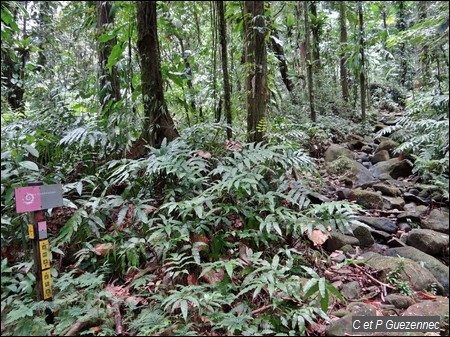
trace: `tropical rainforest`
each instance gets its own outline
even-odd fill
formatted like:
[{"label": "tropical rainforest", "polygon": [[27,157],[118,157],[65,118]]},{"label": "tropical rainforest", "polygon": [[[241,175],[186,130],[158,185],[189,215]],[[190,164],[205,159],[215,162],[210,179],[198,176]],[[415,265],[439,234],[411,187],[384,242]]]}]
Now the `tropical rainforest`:
[{"label": "tropical rainforest", "polygon": [[[359,334],[352,330],[352,316],[439,316],[439,329],[434,335],[448,336],[449,304],[449,4],[444,1],[1,1],[1,334],[12,336],[134,335],[155,336],[283,335],[338,336]],[[39,238],[32,232],[37,212],[17,212],[17,188],[40,185],[62,185],[62,205],[41,211]],[[43,272],[42,247],[44,234],[51,258]]]}]

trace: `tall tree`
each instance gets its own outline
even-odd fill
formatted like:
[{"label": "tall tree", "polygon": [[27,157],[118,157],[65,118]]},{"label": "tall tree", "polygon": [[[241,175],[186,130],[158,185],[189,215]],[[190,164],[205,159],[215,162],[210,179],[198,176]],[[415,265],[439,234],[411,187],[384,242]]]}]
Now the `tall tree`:
[{"label": "tall tree", "polygon": [[[404,42],[400,42],[399,46],[400,52],[400,82],[404,87],[406,83],[407,71],[408,71],[407,67],[406,50],[405,52],[406,47]],[[401,32],[406,31],[406,19],[405,6],[404,1],[397,1],[398,10],[397,13],[397,29]]]},{"label": "tall tree", "polygon": [[263,140],[263,131],[261,125],[266,116],[266,109],[268,96],[267,79],[267,54],[265,42],[265,38],[267,31],[265,26],[264,9],[264,1],[244,1],[244,21],[245,43],[245,62],[248,68],[246,83],[247,107],[247,124],[248,138],[249,142],[259,142]]},{"label": "tall tree", "polygon": [[[422,44],[419,55],[420,59],[420,81],[423,85],[429,83],[430,77],[430,58],[429,45],[429,41],[426,41]],[[418,1],[418,15],[420,22],[424,22],[427,18],[427,1]]]},{"label": "tall tree", "polygon": [[319,18],[318,18],[316,2],[315,1],[311,1],[310,5],[311,13],[314,19],[311,28],[313,39],[312,47],[313,65],[315,73],[318,73],[322,66],[321,67],[320,52],[319,46],[320,40],[320,29]]},{"label": "tall tree", "polygon": [[364,34],[364,24],[363,9],[363,5],[362,1],[358,1],[357,5],[358,9],[359,34],[359,43],[360,65],[359,69],[360,85],[360,97],[361,113],[361,117],[362,123],[366,121],[366,90],[365,67],[365,57]]},{"label": "tall tree", "polygon": [[137,1],[137,44],[141,67],[141,82],[145,121],[144,119],[143,133],[140,140],[154,147],[159,147],[165,137],[169,142],[179,136],[175,128],[174,123],[168,111],[164,96],[160,59],[160,53],[158,41],[157,24],[156,1]]},{"label": "tall tree", "polygon": [[307,73],[308,93],[310,112],[310,117],[313,122],[316,122],[316,114],[314,104],[314,99],[313,76],[313,66],[311,56],[310,30],[309,15],[309,11],[308,6],[309,1],[303,1],[304,9],[304,14],[305,36],[306,62],[307,66]]},{"label": "tall tree", "polygon": [[340,36],[340,80],[343,100],[348,103],[349,93],[348,83],[347,60],[346,52],[347,36],[346,13],[346,1],[339,1],[339,10],[340,16],[339,14]]},{"label": "tall tree", "polygon": [[231,127],[232,125],[231,102],[231,93],[229,77],[228,70],[228,57],[227,52],[226,31],[225,10],[223,1],[216,1],[218,11],[219,21],[219,33],[221,49],[222,63],[223,80],[224,92],[224,105],[225,113],[227,124],[227,138],[230,139],[232,138],[232,131]]},{"label": "tall tree", "polygon": [[[115,35],[114,37],[105,42],[99,42],[98,51],[100,82],[99,99],[103,111],[108,108],[110,100],[117,102],[121,100],[120,87],[120,82],[116,67],[114,64],[109,71],[107,66],[109,57],[113,48],[117,43]],[[111,1],[96,1],[97,11],[97,31],[99,37],[107,32],[113,24],[114,20],[114,15],[112,9]]]}]

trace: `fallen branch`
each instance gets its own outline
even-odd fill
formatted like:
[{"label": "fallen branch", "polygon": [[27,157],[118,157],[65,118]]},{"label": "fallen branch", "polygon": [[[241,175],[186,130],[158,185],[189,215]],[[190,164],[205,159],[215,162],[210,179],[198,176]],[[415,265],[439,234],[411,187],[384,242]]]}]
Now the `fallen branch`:
[{"label": "fallen branch", "polygon": [[65,335],[66,336],[71,336],[80,335],[81,332],[86,330],[92,327],[100,325],[103,321],[101,319],[96,317],[89,320],[82,321],[78,321],[69,329]]},{"label": "fallen branch", "polygon": [[272,307],[272,304],[270,304],[265,306],[264,306],[258,309],[256,309],[252,311],[252,315],[255,315]]},{"label": "fallen branch", "polygon": [[115,330],[117,335],[123,335],[123,331],[122,318],[120,311],[120,306],[117,302],[113,304],[113,308],[115,309],[114,322],[115,320]]},{"label": "fallen branch", "polygon": [[378,280],[367,272],[367,270],[360,266],[355,263],[354,263],[349,264],[353,267],[355,267],[363,272],[367,277],[384,287],[391,288],[391,289],[395,289],[396,288],[388,284],[382,282]]}]

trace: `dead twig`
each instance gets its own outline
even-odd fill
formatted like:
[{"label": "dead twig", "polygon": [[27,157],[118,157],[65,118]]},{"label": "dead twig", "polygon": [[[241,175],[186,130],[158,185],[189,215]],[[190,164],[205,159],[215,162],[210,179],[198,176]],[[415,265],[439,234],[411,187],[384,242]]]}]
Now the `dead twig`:
[{"label": "dead twig", "polygon": [[272,304],[270,304],[265,306],[264,306],[258,309],[256,309],[252,311],[252,315],[255,315],[272,307]]}]

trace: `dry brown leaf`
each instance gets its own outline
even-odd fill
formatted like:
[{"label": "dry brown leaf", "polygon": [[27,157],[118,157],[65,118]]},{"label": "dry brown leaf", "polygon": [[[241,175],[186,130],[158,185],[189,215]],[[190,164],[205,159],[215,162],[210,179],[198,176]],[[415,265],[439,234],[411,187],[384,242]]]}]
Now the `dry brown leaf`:
[{"label": "dry brown leaf", "polygon": [[327,233],[323,233],[320,229],[315,228],[311,233],[308,233],[308,238],[313,242],[314,246],[320,246],[328,239],[328,235]]},{"label": "dry brown leaf", "polygon": [[109,243],[105,243],[103,244],[99,244],[95,246],[94,250],[93,250],[95,254],[100,256],[104,256],[107,254],[112,252],[114,247],[113,244]]},{"label": "dry brown leaf", "polygon": [[226,140],[225,143],[225,149],[227,150],[234,151],[238,151],[238,152],[242,151],[242,143],[238,141],[234,141]]},{"label": "dry brown leaf", "polygon": [[203,245],[197,245],[196,248],[199,251],[208,250],[209,240],[206,236],[199,234],[191,233],[190,239],[192,244],[196,243],[197,242],[201,242],[205,244]]},{"label": "dry brown leaf", "polygon": [[212,156],[210,152],[208,152],[198,151],[197,154],[201,157],[205,159],[210,159]]},{"label": "dry brown leaf", "polygon": [[194,274],[189,274],[187,278],[187,281],[188,285],[199,285],[199,283],[196,275]]},{"label": "dry brown leaf", "polygon": [[220,268],[219,272],[218,272],[214,270],[210,270],[210,271],[201,277],[208,283],[214,285],[219,282],[223,282],[224,270]]}]

